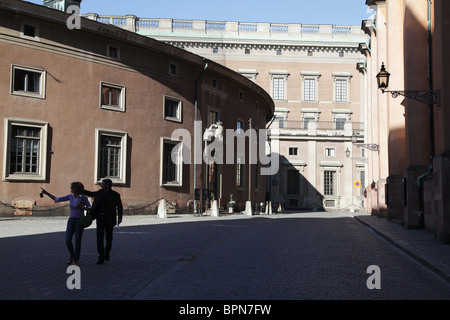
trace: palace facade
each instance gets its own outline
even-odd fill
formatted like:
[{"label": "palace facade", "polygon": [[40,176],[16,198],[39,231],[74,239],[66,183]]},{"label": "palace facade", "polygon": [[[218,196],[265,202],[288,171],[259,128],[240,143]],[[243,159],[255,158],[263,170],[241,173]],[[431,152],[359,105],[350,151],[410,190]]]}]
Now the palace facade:
[{"label": "palace facade", "polygon": [[[370,184],[367,173],[368,154],[372,151],[360,147],[366,140],[365,124],[367,120],[365,93],[366,74],[365,70],[366,58],[358,49],[361,43],[366,43],[368,39],[359,26],[347,26],[256,23],[141,18],[134,16],[107,16],[87,13],[86,18],[115,26],[158,40],[217,62],[239,73],[266,90],[275,102],[275,116],[268,125],[270,152],[279,156],[280,170],[267,181],[272,203],[282,203],[286,209],[364,210],[364,187]],[[248,129],[248,118],[241,117],[239,126]]]}]

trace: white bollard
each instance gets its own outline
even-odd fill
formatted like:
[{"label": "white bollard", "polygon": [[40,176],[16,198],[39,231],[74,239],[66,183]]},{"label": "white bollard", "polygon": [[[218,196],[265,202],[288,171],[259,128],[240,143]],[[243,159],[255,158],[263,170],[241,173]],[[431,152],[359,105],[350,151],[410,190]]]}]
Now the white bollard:
[{"label": "white bollard", "polygon": [[167,210],[166,201],[165,199],[161,199],[158,206],[157,218],[167,218]]},{"label": "white bollard", "polygon": [[246,215],[250,215],[251,217],[252,213],[251,201],[246,201],[246,205],[245,212]]},{"label": "white bollard", "polygon": [[269,202],[269,206],[268,204],[269,208],[269,215],[272,215],[272,205],[270,200]]},{"label": "white bollard", "polygon": [[211,209],[211,216],[214,217],[218,217],[219,215],[218,204],[217,200],[213,200],[212,202]]}]

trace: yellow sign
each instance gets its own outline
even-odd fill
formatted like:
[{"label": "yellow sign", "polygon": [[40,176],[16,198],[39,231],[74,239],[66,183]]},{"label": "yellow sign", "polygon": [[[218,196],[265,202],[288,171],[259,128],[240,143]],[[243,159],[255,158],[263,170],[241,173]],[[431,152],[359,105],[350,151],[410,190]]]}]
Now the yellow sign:
[{"label": "yellow sign", "polygon": [[361,187],[361,182],[359,181],[354,181],[354,186],[357,187]]}]

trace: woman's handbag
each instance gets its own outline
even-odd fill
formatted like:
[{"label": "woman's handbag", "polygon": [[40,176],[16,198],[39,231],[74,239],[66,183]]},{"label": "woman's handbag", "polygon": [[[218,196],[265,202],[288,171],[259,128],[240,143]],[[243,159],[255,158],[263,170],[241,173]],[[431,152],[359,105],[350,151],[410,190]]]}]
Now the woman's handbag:
[{"label": "woman's handbag", "polygon": [[91,225],[93,220],[91,215],[88,212],[86,215],[82,215],[80,218],[80,224],[82,228],[86,228],[90,226]]}]

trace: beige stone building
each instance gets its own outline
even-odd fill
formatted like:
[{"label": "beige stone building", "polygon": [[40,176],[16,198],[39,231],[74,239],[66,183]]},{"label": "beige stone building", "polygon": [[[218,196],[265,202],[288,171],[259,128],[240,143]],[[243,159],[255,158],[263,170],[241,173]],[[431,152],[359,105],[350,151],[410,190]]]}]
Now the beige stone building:
[{"label": "beige stone building", "polygon": [[[367,139],[379,145],[380,152],[372,155],[369,164],[369,180],[375,181],[372,187],[368,189],[369,209],[372,213],[391,219],[399,219],[408,228],[424,227],[433,232],[440,241],[449,242],[450,238],[449,167],[448,163],[450,142],[449,119],[447,100],[449,82],[445,78],[448,67],[448,49],[450,38],[447,33],[450,13],[450,2],[443,0],[382,0],[367,0],[366,4],[375,10],[374,16],[362,22],[362,28],[370,37],[370,43],[361,45],[361,49],[367,57],[367,114],[372,120],[367,123]],[[377,79],[382,63],[390,74],[389,83],[384,93],[378,88]]]},{"label": "beige stone building", "polygon": [[[358,144],[364,144],[366,135],[364,123],[367,119],[365,111],[366,98],[365,89],[366,73],[365,69],[366,57],[358,50],[359,44],[367,42],[368,38],[361,30],[360,26],[313,25],[201,21],[139,18],[135,16],[106,16],[88,13],[87,18],[108,24],[112,24],[167,43],[217,62],[243,75],[265,89],[275,102],[275,116],[269,126],[270,132],[268,139],[270,151],[280,156],[280,170],[268,180],[272,203],[281,202],[288,209],[363,210],[363,186],[368,184],[367,165],[369,151],[352,143],[352,135]],[[239,124],[244,130],[248,128],[248,118],[238,118]],[[211,79],[211,84],[215,86],[215,79]]]},{"label": "beige stone building", "polygon": [[[204,189],[221,199],[223,207],[233,193],[237,205],[242,209],[250,198],[255,203],[265,201],[266,191],[265,179],[248,181],[247,173],[260,167],[259,163],[251,165],[237,162],[216,165],[202,161],[203,131],[220,119],[224,128],[237,129],[237,121],[252,118],[253,127],[264,128],[273,117],[274,103],[268,93],[252,81],[226,67],[197,55],[142,35],[87,19],[81,19],[80,28],[69,29],[67,23],[71,15],[57,10],[22,1],[6,0],[0,2],[0,114],[4,129],[0,131],[2,179],[0,183],[0,213],[8,215],[30,213],[35,214],[54,205],[50,199],[38,197],[41,186],[57,196],[70,193],[69,184],[74,181],[82,181],[88,190],[96,190],[102,178],[112,178],[115,188],[121,195],[127,213],[148,213],[163,197],[182,210],[192,204],[195,188]],[[234,149],[224,156],[234,157]],[[173,132],[182,132],[183,136],[173,136]],[[198,129],[195,125],[196,120],[202,123]],[[190,159],[190,164],[180,159]],[[183,141],[183,148],[176,148]]]}]

